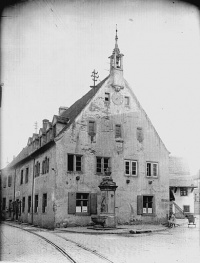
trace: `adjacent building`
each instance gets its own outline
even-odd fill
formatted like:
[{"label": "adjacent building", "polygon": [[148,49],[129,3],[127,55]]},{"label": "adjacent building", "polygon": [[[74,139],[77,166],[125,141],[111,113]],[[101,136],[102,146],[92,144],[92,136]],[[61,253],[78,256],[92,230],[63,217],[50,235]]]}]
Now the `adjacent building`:
[{"label": "adjacent building", "polygon": [[180,157],[170,156],[169,167],[169,178],[170,178],[169,182],[170,186],[171,201],[173,201],[173,205],[172,208],[173,212],[175,212],[177,218],[184,218],[186,214],[193,214],[194,212],[194,190],[197,186],[190,173],[189,166],[185,158]]},{"label": "adjacent building", "polygon": [[166,220],[169,207],[169,153],[144,110],[137,99],[128,83],[123,76],[123,55],[118,48],[118,38],[116,33],[114,49],[110,57],[110,74],[96,86],[92,87],[85,95],[68,108],[61,107],[58,115],[54,116],[51,122],[45,119],[39,133],[29,138],[27,146],[21,152],[2,172],[2,207],[5,218],[17,218],[22,221],[48,228],[70,225],[88,225],[91,221],[91,215],[99,214],[101,207],[100,191],[99,186],[105,173],[110,174],[117,186],[115,201],[115,211],[118,223],[151,222],[161,222]]}]

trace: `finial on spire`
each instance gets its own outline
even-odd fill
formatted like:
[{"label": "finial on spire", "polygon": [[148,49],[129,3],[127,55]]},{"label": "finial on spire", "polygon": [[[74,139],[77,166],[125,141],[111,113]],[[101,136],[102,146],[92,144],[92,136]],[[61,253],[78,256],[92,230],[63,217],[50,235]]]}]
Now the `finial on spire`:
[{"label": "finial on spire", "polygon": [[116,26],[116,34],[115,39],[116,43],[115,44],[117,45],[118,36],[117,35],[118,30],[117,29],[117,23]]}]

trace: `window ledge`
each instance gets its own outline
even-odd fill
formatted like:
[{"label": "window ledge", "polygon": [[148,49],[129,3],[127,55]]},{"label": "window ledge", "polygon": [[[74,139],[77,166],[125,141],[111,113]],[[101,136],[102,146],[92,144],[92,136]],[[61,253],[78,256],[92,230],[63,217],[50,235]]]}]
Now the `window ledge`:
[{"label": "window ledge", "polygon": [[138,175],[130,175],[124,174],[125,177],[138,177]]},{"label": "window ledge", "polygon": [[146,178],[151,180],[154,179],[158,179],[160,177],[158,176],[146,176]]}]

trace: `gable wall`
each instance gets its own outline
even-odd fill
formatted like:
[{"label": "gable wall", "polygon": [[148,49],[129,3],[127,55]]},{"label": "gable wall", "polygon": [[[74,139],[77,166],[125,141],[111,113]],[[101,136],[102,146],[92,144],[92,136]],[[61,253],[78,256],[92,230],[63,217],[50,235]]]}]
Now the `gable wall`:
[{"label": "gable wall", "polygon": [[[132,95],[128,84],[124,82],[125,88],[119,92],[124,96],[130,96],[130,106],[125,106],[123,102],[121,105],[115,105],[111,100],[109,104],[104,101],[105,92],[109,92],[111,99],[115,89],[111,88],[112,79],[109,78],[67,131],[63,135],[61,139],[57,141],[56,152],[58,174],[57,179],[56,204],[56,222],[60,222],[64,220],[70,223],[84,224],[90,221],[89,217],[68,215],[68,191],[83,191],[98,192],[98,200],[100,200],[100,191],[98,187],[102,179],[102,175],[96,175],[96,156],[111,157],[112,176],[118,187],[116,193],[116,211],[119,222],[123,223],[132,220],[136,220],[151,221],[157,219],[166,217],[168,206],[162,199],[169,200],[168,159],[168,153],[166,149],[143,111],[142,111]],[[149,194],[156,195],[156,217],[142,217],[137,215],[137,206],[136,201],[139,194]],[[83,154],[83,172],[81,173],[67,171],[67,153]],[[126,177],[124,174],[124,159],[138,160],[138,169],[139,173],[137,177]],[[152,180],[152,185],[148,183],[149,179],[146,176],[146,161],[159,162],[159,174],[158,178]],[[96,135],[92,143],[91,138],[88,134],[88,120],[92,119],[96,121]],[[114,132],[115,128],[115,124],[122,124],[123,143],[116,142]],[[140,143],[137,138],[137,126],[143,129],[144,140]],[[80,181],[76,180],[76,175],[80,175]],[[125,183],[127,179],[131,180],[129,184]],[[100,211],[100,203],[98,202],[98,211]]]}]

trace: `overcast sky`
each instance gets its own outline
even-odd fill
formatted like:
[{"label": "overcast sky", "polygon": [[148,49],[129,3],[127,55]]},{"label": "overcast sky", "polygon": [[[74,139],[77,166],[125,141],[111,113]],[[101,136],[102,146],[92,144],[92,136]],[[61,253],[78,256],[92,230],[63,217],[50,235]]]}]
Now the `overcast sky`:
[{"label": "overcast sky", "polygon": [[125,0],[115,1],[59,1],[47,0],[45,1],[31,1],[8,8],[4,10],[1,26],[2,34],[1,38],[2,58],[1,84],[3,82],[2,121],[2,151],[1,166],[3,167],[27,145],[28,139],[35,132],[34,123],[38,122],[38,131],[41,127],[43,118],[52,121],[54,114],[58,114],[59,106],[69,106],[86,93],[92,84],[91,73],[95,68],[99,73],[99,79],[103,80],[109,73],[109,58],[114,47],[115,25],[118,24],[118,42],[120,50],[124,55],[124,76],[149,117],[165,145],[172,155],[183,156],[188,159],[192,174],[200,168],[200,105],[199,101],[200,77],[200,47],[199,12],[194,6],[184,4],[178,1]]}]

